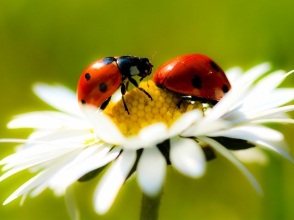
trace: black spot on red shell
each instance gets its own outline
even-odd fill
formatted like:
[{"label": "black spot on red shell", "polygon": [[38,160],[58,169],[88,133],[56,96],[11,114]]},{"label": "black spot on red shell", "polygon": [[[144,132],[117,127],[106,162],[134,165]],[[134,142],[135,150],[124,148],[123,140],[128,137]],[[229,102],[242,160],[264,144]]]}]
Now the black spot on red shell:
[{"label": "black spot on red shell", "polygon": [[224,84],[222,88],[222,91],[225,93],[227,93],[229,90],[228,86]]},{"label": "black spot on red shell", "polygon": [[193,87],[198,89],[202,88],[202,82],[200,77],[198,76],[193,76],[192,81],[192,83]]},{"label": "black spot on red shell", "polygon": [[102,60],[103,64],[107,65],[117,60],[113,57],[106,57]]},{"label": "black spot on red shell", "polygon": [[219,72],[219,68],[218,68],[217,64],[212,61],[209,62],[211,67],[217,72]]},{"label": "black spot on red shell", "polygon": [[102,92],[106,92],[107,90],[107,85],[105,83],[101,83],[99,87],[99,90]]},{"label": "black spot on red shell", "polygon": [[86,80],[89,81],[91,77],[92,76],[88,73],[86,73],[85,76]]},{"label": "black spot on red shell", "polygon": [[86,104],[85,100],[81,100],[82,105],[83,104]]}]

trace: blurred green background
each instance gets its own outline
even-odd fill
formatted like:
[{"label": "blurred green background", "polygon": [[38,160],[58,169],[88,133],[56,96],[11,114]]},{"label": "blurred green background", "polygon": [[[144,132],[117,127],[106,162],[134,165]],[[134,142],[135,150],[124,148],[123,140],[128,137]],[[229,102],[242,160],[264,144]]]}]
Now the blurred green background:
[{"label": "blurred green background", "polygon": [[[96,0],[74,1],[65,0],[59,1],[16,0],[0,2],[0,57],[1,119],[0,123],[1,137],[27,137],[29,130],[7,130],[6,125],[13,115],[35,110],[47,110],[51,108],[38,99],[30,89],[34,82],[61,83],[74,90],[81,72],[91,62],[101,57],[117,55],[133,55],[151,58],[152,54],[156,51],[153,61],[155,69],[164,62],[176,56],[188,53],[202,53],[211,57],[225,69],[238,65],[246,69],[263,61],[272,61],[274,69],[282,68],[288,71],[294,68],[294,34],[293,15],[294,1],[288,0],[273,1],[259,0],[235,1],[231,0],[215,1],[144,1],[136,0],[114,1]],[[260,183],[264,191],[264,196],[258,196],[244,176],[223,157],[208,163],[207,172],[203,178],[195,180],[184,177],[170,168],[168,170],[160,212],[160,219],[294,219],[294,178],[294,166],[281,157],[266,152],[270,163],[267,167],[257,164],[246,165]],[[98,179],[85,183],[76,183],[75,188],[82,219],[138,219],[141,197],[140,191],[134,178],[125,184],[109,213],[103,216],[98,215],[93,211],[92,195]],[[65,206],[63,197],[56,198],[49,189],[35,199],[28,198],[21,208],[18,199],[5,206],[0,206],[0,219],[69,219]],[[2,182],[0,186],[0,199],[1,203],[19,186],[29,178],[29,173],[25,171]],[[292,151],[294,151],[292,136],[294,125],[280,125],[274,127],[285,133],[285,137]],[[1,144],[1,158],[13,153],[14,144]],[[289,77],[285,86],[294,86],[294,77]]]}]

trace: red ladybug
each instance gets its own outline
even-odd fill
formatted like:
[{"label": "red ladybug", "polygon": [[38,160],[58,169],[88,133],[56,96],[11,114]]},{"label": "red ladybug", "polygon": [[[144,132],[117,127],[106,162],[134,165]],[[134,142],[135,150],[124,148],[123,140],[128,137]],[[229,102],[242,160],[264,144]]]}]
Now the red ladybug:
[{"label": "red ladybug", "polygon": [[126,92],[129,81],[131,83],[138,88],[143,92],[152,100],[152,97],[142,88],[138,87],[138,84],[136,80],[131,77],[137,75],[141,77],[140,81],[146,77],[151,74],[153,65],[149,61],[147,58],[141,58],[133,56],[122,56],[120,57],[106,57],[92,63],[85,69],[80,77],[77,88],[77,92],[78,100],[82,105],[88,104],[99,107],[103,110],[106,108],[114,92],[121,86],[122,99],[124,104],[125,110],[129,113],[128,109],[123,96]]},{"label": "red ladybug", "polygon": [[232,88],[224,72],[213,60],[208,57],[204,55],[198,54],[190,54],[177,57],[167,62],[160,67],[155,73],[153,80],[157,86],[171,91],[179,94],[183,97],[177,105],[179,109],[181,104],[185,100],[191,100],[212,103],[210,104],[214,105]]}]

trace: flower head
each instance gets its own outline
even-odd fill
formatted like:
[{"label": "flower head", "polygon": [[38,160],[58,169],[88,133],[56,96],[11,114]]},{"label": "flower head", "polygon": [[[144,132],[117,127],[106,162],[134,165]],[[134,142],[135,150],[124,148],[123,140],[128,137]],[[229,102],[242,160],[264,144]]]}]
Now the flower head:
[{"label": "flower head", "polygon": [[21,144],[17,152],[3,159],[0,164],[5,164],[3,170],[7,172],[2,175],[0,181],[22,170],[29,168],[39,173],[20,187],[3,203],[6,204],[19,196],[29,194],[36,196],[49,186],[58,195],[67,194],[69,188],[76,180],[83,181],[88,180],[100,172],[107,164],[112,163],[102,178],[95,191],[94,200],[95,210],[102,214],[108,211],[122,185],[134,172],[137,176],[137,180],[143,192],[149,196],[155,196],[161,191],[165,176],[167,165],[171,165],[182,174],[194,178],[200,177],[204,174],[207,160],[213,158],[217,153],[221,154],[238,167],[249,180],[258,192],[262,192],[259,186],[251,174],[234,155],[231,150],[247,149],[256,145],[276,152],[293,162],[293,160],[283,148],[285,144],[281,133],[261,124],[268,122],[279,122],[294,123],[285,113],[294,109],[293,105],[279,107],[294,99],[294,89],[276,88],[290,73],[279,71],[269,74],[255,83],[255,81],[269,70],[270,65],[266,63],[257,66],[243,74],[238,68],[232,69],[226,73],[233,87],[214,107],[198,102],[184,102],[179,109],[175,106],[181,98],[176,94],[157,88],[151,81],[140,85],[152,96],[153,102],[137,89],[132,90],[124,97],[130,111],[130,116],[125,111],[122,101],[110,103],[108,107],[102,113],[90,107],[85,109],[85,116],[80,113],[74,93],[61,86],[35,85],[34,90],[39,97],[60,111],[33,112],[18,116],[8,124],[8,128],[32,128],[36,130],[26,139],[2,139],[1,142],[17,142]]}]

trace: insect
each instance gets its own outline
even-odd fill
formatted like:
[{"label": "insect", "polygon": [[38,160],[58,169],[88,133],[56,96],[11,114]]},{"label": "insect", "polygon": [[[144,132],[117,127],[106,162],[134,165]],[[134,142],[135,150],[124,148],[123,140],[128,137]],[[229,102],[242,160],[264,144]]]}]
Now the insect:
[{"label": "insect", "polygon": [[139,87],[137,81],[131,77],[136,75],[140,77],[140,81],[146,77],[151,74],[153,65],[149,61],[147,58],[141,58],[133,56],[121,56],[119,57],[106,57],[96,61],[89,65],[83,72],[80,77],[77,88],[77,92],[78,100],[81,106],[88,104],[99,107],[103,110],[107,107],[108,104],[111,99],[111,97],[118,88],[121,87],[122,99],[124,106],[125,110],[130,114],[125,101],[124,96],[127,90],[128,82],[132,83],[132,84],[143,92],[152,100],[151,95],[142,88]]},{"label": "insect", "polygon": [[177,107],[180,108],[181,103],[185,100],[195,101],[199,101],[205,103],[209,103],[214,105],[232,88],[224,72],[213,60],[208,57],[204,55],[198,54],[190,54],[177,57],[163,64],[155,73],[153,80],[157,86],[171,91],[180,94],[182,98],[177,104]]}]

